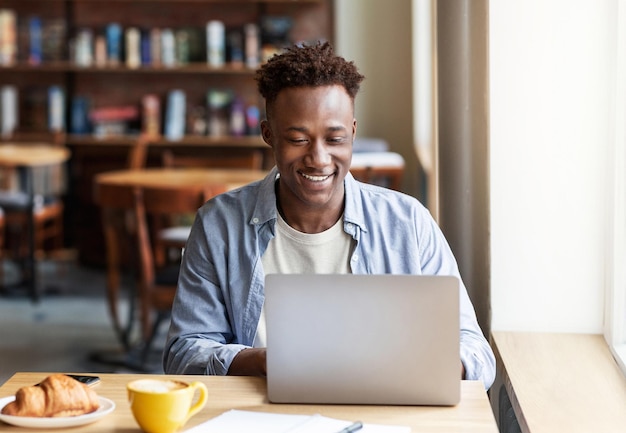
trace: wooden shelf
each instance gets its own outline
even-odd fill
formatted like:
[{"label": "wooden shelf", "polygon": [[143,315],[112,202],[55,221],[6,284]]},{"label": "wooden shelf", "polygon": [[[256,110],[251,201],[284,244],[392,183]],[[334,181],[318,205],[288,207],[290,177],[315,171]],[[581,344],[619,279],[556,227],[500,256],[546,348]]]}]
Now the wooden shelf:
[{"label": "wooden shelf", "polygon": [[117,66],[82,66],[69,62],[47,62],[37,65],[20,62],[16,64],[8,66],[0,66],[0,72],[33,72],[37,73],[56,72],[95,73],[116,73],[139,74],[212,74],[255,75],[255,69],[227,65],[218,68],[209,66],[204,63],[191,63],[184,65],[168,67],[162,66],[143,66],[136,68],[130,68],[123,65]]},{"label": "wooden shelf", "polygon": [[[188,135],[177,141],[172,141],[161,138],[150,141],[150,146],[165,147],[189,146],[196,147],[226,147],[249,148],[265,148],[269,146],[258,136],[253,136],[233,137],[227,136],[223,137],[193,136]],[[127,146],[136,144],[137,136],[114,136],[101,138],[89,135],[79,135],[69,134],[66,139],[66,144],[74,146],[86,145],[97,146]]]},{"label": "wooden shelf", "polygon": [[[313,4],[326,3],[327,0],[68,0],[77,3],[96,3],[100,2],[115,3],[182,3],[180,4],[189,3],[228,3],[232,4],[235,3],[258,4],[266,3],[285,4]],[[60,2],[66,2],[67,0],[18,0],[23,3],[31,3],[44,1],[49,3]]]}]

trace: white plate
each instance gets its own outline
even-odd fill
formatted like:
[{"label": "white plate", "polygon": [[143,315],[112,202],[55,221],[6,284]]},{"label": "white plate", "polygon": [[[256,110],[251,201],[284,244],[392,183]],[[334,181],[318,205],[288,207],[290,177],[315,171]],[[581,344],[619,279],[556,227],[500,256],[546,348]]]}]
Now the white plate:
[{"label": "white plate", "polygon": [[[59,428],[77,426],[87,424],[95,421],[103,417],[111,412],[115,409],[115,403],[108,399],[99,396],[100,408],[94,412],[87,414],[69,417],[27,417],[7,415],[0,413],[0,420],[16,426],[36,428]],[[16,399],[15,396],[0,398],[0,411],[7,404]]]}]

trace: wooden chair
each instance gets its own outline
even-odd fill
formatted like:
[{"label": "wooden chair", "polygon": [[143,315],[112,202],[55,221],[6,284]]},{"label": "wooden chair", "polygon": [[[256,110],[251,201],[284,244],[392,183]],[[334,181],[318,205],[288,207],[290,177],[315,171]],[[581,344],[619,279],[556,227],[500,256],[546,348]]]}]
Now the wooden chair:
[{"label": "wooden chair", "polygon": [[[110,316],[117,336],[126,351],[130,351],[132,344],[131,337],[135,323],[136,293],[132,292],[127,295],[129,303],[126,318],[122,317],[121,312],[118,307],[121,302],[121,273],[122,263],[128,261],[139,262],[131,257],[137,253],[129,252],[127,248],[122,248],[125,239],[136,234],[136,226],[134,214],[134,191],[128,187],[112,187],[100,189],[101,201],[107,206],[101,205],[101,211],[102,231],[105,245],[106,267],[107,300]],[[150,139],[149,135],[141,134],[130,148],[127,158],[127,169],[132,170],[137,170],[145,167]]]},{"label": "wooden chair", "polygon": [[[234,149],[225,153],[219,153],[209,156],[196,156],[175,152],[170,148],[162,152],[162,166],[169,168],[216,168],[261,170],[263,163],[263,154],[260,150],[252,149]],[[167,221],[168,228],[160,228],[156,223],[153,228],[155,232],[153,233],[156,265],[160,267],[164,266],[167,262],[171,252],[180,251],[184,245],[189,234],[190,228],[189,216],[182,215],[179,221]],[[175,261],[177,256],[173,254]]]},{"label": "wooden chair", "polygon": [[172,267],[159,269],[155,265],[153,242],[151,238],[150,222],[175,215],[194,213],[213,195],[210,188],[202,189],[195,187],[183,188],[158,188],[134,187],[133,191],[136,234],[139,263],[139,288],[140,316],[141,328],[146,352],[148,351],[163,319],[169,315],[174,297],[178,277],[179,263],[175,263]]}]

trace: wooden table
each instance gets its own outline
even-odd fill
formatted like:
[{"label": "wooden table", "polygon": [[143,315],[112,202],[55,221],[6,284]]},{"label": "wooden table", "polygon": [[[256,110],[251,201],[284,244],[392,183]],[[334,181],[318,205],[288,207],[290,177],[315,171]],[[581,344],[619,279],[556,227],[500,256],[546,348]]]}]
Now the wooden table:
[{"label": "wooden table", "polygon": [[124,170],[101,173],[94,178],[94,201],[103,208],[103,220],[107,253],[107,291],[109,308],[115,330],[126,351],[132,348],[129,339],[134,321],[132,305],[128,310],[129,316],[124,325],[120,319],[117,309],[117,305],[120,289],[119,264],[120,260],[119,253],[120,248],[119,235],[113,225],[116,211],[126,211],[133,208],[134,200],[133,188],[194,189],[209,191],[211,195],[216,195],[266,177],[267,172],[260,170],[237,169],[189,168],[145,168],[147,169]]},{"label": "wooden table", "polygon": [[[231,409],[290,414],[318,414],[344,420],[353,420],[358,419],[366,423],[410,426],[415,433],[435,432],[440,433],[497,433],[497,427],[482,383],[477,381],[462,381],[462,397],[459,405],[451,407],[397,406],[323,405],[290,405],[269,403],[267,397],[266,380],[260,378],[223,376],[166,376],[158,375],[159,378],[169,377],[187,381],[200,380],[207,385],[209,392],[208,402],[203,410],[189,421],[183,430],[199,424]],[[115,402],[117,407],[114,412],[90,425],[72,428],[72,432],[123,432],[127,433],[140,431],[129,409],[125,385],[133,379],[149,377],[153,375],[113,374],[98,374],[102,379],[101,383],[94,388],[98,394]],[[50,373],[17,373],[0,387],[0,397],[12,396],[20,387],[37,383]],[[42,431],[1,425],[3,431],[25,433]]]},{"label": "wooden table", "polygon": [[64,185],[51,185],[46,181],[35,184],[34,169],[38,168],[59,166],[68,160],[71,152],[66,148],[44,143],[31,143],[15,144],[7,143],[0,145],[0,167],[13,168],[24,170],[26,183],[25,187],[26,203],[25,211],[30,213],[28,232],[29,232],[29,250],[26,264],[28,277],[25,282],[33,299],[38,301],[39,295],[36,278],[34,254],[35,250],[33,209],[36,194],[48,195],[61,192],[56,189],[64,187]]},{"label": "wooden table", "polygon": [[626,433],[626,378],[613,358],[602,335],[586,334],[513,332],[492,332],[492,339],[498,370],[498,378],[491,392],[492,399],[497,398],[502,387],[506,389],[522,433],[552,433],[557,432],[580,433],[598,432],[607,433]]}]

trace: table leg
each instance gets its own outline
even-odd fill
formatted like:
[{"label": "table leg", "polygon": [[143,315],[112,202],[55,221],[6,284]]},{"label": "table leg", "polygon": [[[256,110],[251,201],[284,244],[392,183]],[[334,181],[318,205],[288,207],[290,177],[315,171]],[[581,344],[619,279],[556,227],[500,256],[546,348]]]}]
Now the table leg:
[{"label": "table leg", "polygon": [[26,188],[28,199],[28,204],[27,208],[28,216],[28,252],[25,263],[26,271],[26,284],[32,299],[34,302],[38,302],[40,297],[38,291],[35,264],[35,203],[34,180],[34,175],[33,171],[30,167],[26,167]]}]

